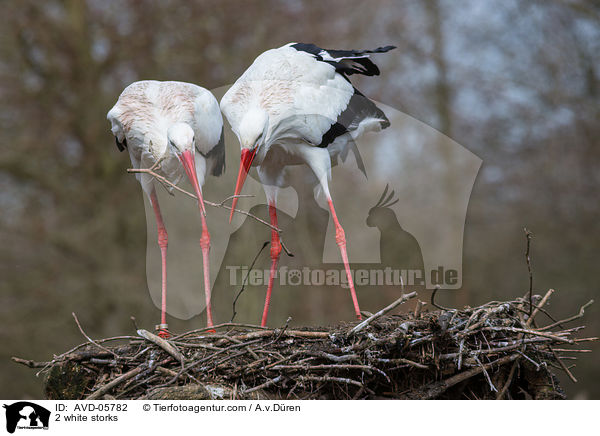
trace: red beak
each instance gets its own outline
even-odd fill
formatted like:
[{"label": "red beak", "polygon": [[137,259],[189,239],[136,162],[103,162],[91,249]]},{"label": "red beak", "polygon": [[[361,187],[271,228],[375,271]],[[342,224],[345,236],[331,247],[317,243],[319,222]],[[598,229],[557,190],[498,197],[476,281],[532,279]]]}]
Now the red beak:
[{"label": "red beak", "polygon": [[[241,152],[241,159],[239,171],[234,195],[236,196],[240,194],[247,175],[249,171],[251,165],[253,161],[258,147],[256,147],[252,150],[244,148]],[[231,222],[238,199],[238,197],[234,197],[232,203],[230,217],[229,221]]]},{"label": "red beak", "polygon": [[198,181],[195,167],[195,163],[193,154],[189,151],[185,151],[178,156],[178,157],[182,164],[189,180],[193,187],[198,198],[198,202],[201,213],[206,214],[204,206],[203,198],[201,193]]}]

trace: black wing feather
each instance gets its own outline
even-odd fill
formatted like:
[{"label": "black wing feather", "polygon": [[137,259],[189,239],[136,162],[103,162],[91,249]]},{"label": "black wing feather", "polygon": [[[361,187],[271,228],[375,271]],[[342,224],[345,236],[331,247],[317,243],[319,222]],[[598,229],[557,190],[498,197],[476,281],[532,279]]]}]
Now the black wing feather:
[{"label": "black wing feather", "polygon": [[121,143],[115,135],[115,140],[117,147],[121,153],[122,152],[127,148],[127,142],[125,137]]},{"label": "black wing feather", "polygon": [[368,118],[380,119],[381,130],[387,128],[390,124],[389,120],[383,111],[372,101],[354,88],[354,92],[347,106],[338,117],[335,123],[333,123],[328,131],[323,135],[321,144],[317,145],[320,147],[326,147],[334,141],[338,137],[346,133],[354,130],[359,126],[360,122]]},{"label": "black wing feather", "polygon": [[368,76],[373,76],[381,74],[379,68],[369,59],[368,54],[375,53],[384,53],[397,47],[391,46],[380,47],[370,50],[343,50],[323,49],[313,44],[307,43],[297,43],[290,46],[297,50],[306,52],[312,55],[319,61],[328,63],[335,67],[337,72],[345,76],[349,76],[353,74],[362,74]]}]

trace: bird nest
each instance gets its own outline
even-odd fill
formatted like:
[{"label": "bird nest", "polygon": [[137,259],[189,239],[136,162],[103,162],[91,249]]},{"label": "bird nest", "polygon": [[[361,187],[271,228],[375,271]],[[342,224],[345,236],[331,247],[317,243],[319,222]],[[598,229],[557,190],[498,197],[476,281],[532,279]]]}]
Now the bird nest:
[{"label": "bird nest", "polygon": [[[288,328],[269,329],[246,324],[223,324],[215,327],[216,334],[200,328],[165,340],[145,330],[137,330],[138,335],[94,340],[85,335],[88,341],[47,362],[35,362],[17,358],[12,359],[46,374],[46,394],[49,399],[362,399],[386,398],[407,399],[480,399],[509,398],[559,399],[566,398],[553,373],[554,369],[561,370],[575,380],[566,362],[575,358],[572,354],[587,351],[577,348],[580,343],[598,339],[575,337],[582,327],[567,328],[567,324],[582,317],[587,304],[575,316],[557,322],[543,308],[553,291],[544,296],[526,297],[504,302],[490,302],[479,307],[459,309],[440,308],[432,299],[433,311],[424,310],[425,303],[418,302],[414,312],[389,316],[392,309],[417,295],[413,292],[404,295],[394,303],[360,323],[341,324],[327,328]],[[545,326],[538,326],[536,320],[542,312],[549,321]]]}]

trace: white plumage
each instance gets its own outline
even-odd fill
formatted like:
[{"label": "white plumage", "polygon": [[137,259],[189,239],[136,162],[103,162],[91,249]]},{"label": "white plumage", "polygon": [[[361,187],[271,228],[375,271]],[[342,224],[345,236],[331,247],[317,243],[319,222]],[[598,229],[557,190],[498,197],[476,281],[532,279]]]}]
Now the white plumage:
[{"label": "white plumage", "polygon": [[[357,317],[361,316],[348,264],[345,235],[335,213],[328,186],[331,166],[345,157],[351,147],[355,149],[354,140],[365,133],[387,127],[389,122],[381,110],[352,86],[348,78],[352,74],[379,75],[379,69],[368,59],[368,53],[385,52],[395,47],[388,46],[372,50],[325,50],[311,44],[291,43],[279,48],[269,50],[260,55],[227,92],[221,100],[221,108],[241,144],[241,162],[235,194],[239,194],[250,166],[255,165],[267,196],[272,224],[276,225],[276,202],[279,188],[285,185],[286,166],[305,164],[312,169],[328,201],[336,230],[336,238],[346,270]],[[265,326],[273,283],[274,272],[281,249],[278,233],[273,230],[271,249],[272,266],[262,322]],[[361,159],[356,152],[357,163]],[[233,208],[237,201],[234,197]]]},{"label": "white plumage", "polygon": [[[208,255],[210,239],[206,224],[201,188],[204,184],[206,173],[218,176],[223,172],[225,164],[225,151],[222,133],[223,123],[218,103],[209,91],[193,84],[180,82],[139,81],[131,84],[123,91],[114,107],[107,114],[118,148],[122,151],[127,148],[134,168],[150,168],[156,165],[155,171],[174,183],[178,183],[185,172],[197,194],[202,223],[202,237],[200,243],[203,255],[205,289],[207,308],[207,324],[213,326],[210,299],[209,262]],[[155,189],[155,181],[151,175],[138,173],[137,177],[151,202],[156,216],[162,260],[162,313],[159,331],[162,336],[168,336],[166,320],[166,253],[168,238],[161,214]]]},{"label": "white plumage", "polygon": [[[199,182],[201,187],[206,173],[220,175],[224,167],[224,146],[221,140],[223,122],[217,99],[207,90],[194,84],[172,81],[162,82],[149,80],[135,82],[126,87],[119,97],[118,101],[108,113],[107,118],[111,124],[111,130],[118,143],[126,145],[134,168],[149,168],[157,161],[162,159],[161,166],[157,172],[173,182],[178,184],[184,172],[175,148],[169,142],[169,129],[175,127],[172,131],[175,140],[186,137],[182,135],[180,123],[188,125],[193,133],[195,150],[199,152],[194,154]],[[154,185],[153,177],[138,173],[137,178],[141,181],[145,192],[149,195]]]}]

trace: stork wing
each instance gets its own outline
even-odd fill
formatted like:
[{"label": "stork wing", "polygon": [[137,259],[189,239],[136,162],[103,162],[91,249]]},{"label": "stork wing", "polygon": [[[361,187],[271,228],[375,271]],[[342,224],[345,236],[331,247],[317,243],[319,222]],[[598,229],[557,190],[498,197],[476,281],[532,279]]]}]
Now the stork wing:
[{"label": "stork wing", "polygon": [[314,56],[316,60],[328,63],[335,67],[337,72],[344,75],[360,74],[369,76],[380,75],[379,68],[369,58],[369,54],[376,53],[384,53],[397,47],[391,46],[380,47],[370,50],[341,50],[323,49],[313,44],[307,43],[294,43],[289,45],[299,51],[303,51]]}]

